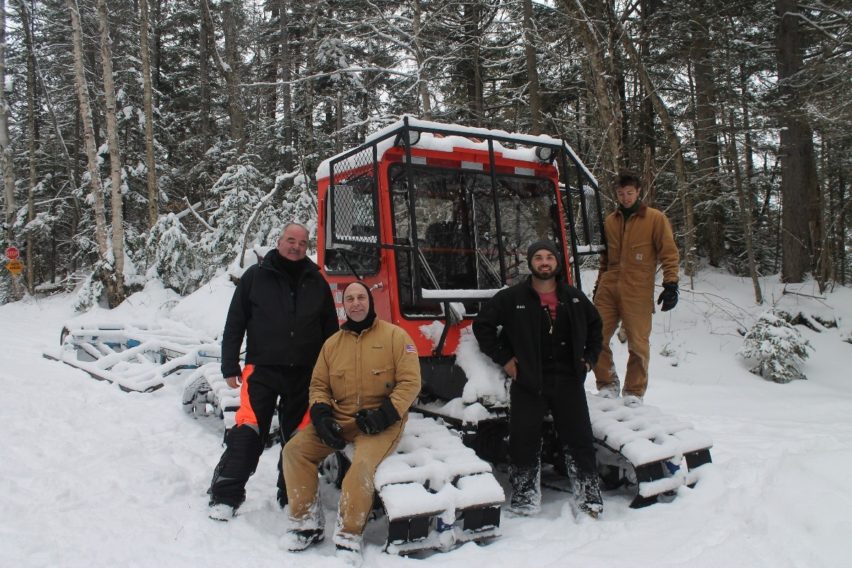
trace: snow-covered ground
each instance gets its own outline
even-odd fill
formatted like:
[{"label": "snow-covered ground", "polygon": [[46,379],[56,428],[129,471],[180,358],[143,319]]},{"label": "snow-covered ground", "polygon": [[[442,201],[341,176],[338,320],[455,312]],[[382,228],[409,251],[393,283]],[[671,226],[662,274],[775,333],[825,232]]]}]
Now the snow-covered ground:
[{"label": "snow-covered ground", "polygon": [[[838,289],[824,300],[786,294],[775,277],[763,280],[765,297],[785,309],[836,318],[841,326],[818,333],[798,327],[815,349],[803,368],[809,380],[779,385],[748,373],[749,365],[735,354],[743,342],[736,329],[748,327],[766,307],[754,307],[750,281],[707,271],[695,280],[696,293],[684,291],[675,311],[654,316],[650,386],[645,402],[688,420],[714,440],[712,463],[695,489],[682,488],[674,502],[631,510],[627,493],[605,493],[605,514],[598,521],[574,517],[562,494],[546,490],[543,514],[531,519],[502,518],[502,537],[486,545],[468,544],[447,553],[422,554],[410,559],[381,553],[381,520],[368,527],[365,565],[384,567],[595,567],[852,567],[852,492],[849,481],[852,456],[852,289]],[[182,381],[178,380],[151,394],[126,393],[68,366],[42,358],[42,351],[56,347],[63,322],[75,318],[68,295],[21,301],[0,308],[0,424],[0,566],[109,566],[204,567],[262,566],[339,567],[330,541],[298,555],[285,552],[278,543],[287,523],[274,498],[276,451],[265,451],[240,516],[228,524],[208,520],[206,488],[221,451],[221,424],[214,420],[192,420],[181,408]],[[150,321],[158,317],[182,322],[203,335],[219,335],[232,289],[220,279],[184,299],[152,285],[112,312],[101,311],[85,316],[94,320]],[[818,295],[813,285],[796,287],[799,294]],[[616,343],[617,360],[622,368],[627,350]],[[326,507],[333,508],[335,494],[325,492]]]}]

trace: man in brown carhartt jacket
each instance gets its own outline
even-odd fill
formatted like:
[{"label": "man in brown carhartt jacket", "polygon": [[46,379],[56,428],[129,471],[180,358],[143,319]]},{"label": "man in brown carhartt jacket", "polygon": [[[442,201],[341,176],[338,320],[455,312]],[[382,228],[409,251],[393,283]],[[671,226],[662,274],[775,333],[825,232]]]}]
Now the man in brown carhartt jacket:
[{"label": "man in brown carhartt jacket", "polygon": [[606,397],[618,397],[620,385],[609,343],[620,320],[627,337],[629,355],[623,392],[626,406],[640,406],[647,387],[650,350],[649,341],[654,304],[653,295],[656,268],[659,263],[663,270],[663,290],[657,303],[662,305],[662,311],[668,311],[676,305],[678,296],[678,271],[679,255],[670,224],[665,214],[642,203],[639,199],[641,185],[637,175],[622,172],[619,179],[617,193],[619,209],[607,216],[604,224],[607,250],[601,257],[601,264],[594,295],[594,303],[601,316],[603,328],[603,349],[594,369],[599,394]]},{"label": "man in brown carhartt jacket", "polygon": [[361,535],[373,504],[375,471],[383,459],[393,451],[401,437],[409,408],[419,393],[421,381],[419,357],[413,341],[402,328],[376,318],[370,290],[359,281],[346,286],[343,295],[343,304],[347,319],[340,330],[325,342],[313,371],[309,392],[311,423],[288,442],[282,453],[284,475],[287,485],[291,526],[286,537],[286,547],[292,551],[301,550],[323,539],[321,504],[317,502],[317,465],[335,450],[342,450],[348,442],[354,445],[354,454],[342,484],[337,525],[334,540],[340,553],[360,556]]}]

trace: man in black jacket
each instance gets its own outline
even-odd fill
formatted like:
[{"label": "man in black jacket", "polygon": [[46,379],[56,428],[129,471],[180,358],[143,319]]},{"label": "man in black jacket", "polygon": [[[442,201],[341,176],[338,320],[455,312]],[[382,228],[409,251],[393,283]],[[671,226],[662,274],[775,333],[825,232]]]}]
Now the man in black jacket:
[{"label": "man in black jacket", "polygon": [[534,515],[540,511],[541,494],[540,489],[542,427],[547,412],[552,415],[554,427],[563,448],[573,492],[580,509],[592,516],[600,514],[602,506],[590,420],[584,385],[585,375],[595,364],[602,347],[601,320],[595,308],[583,293],[558,278],[561,272],[560,253],[551,241],[537,241],[529,247],[526,258],[532,274],[527,280],[497,293],[483,308],[472,327],[481,350],[503,368],[512,379],[510,394],[509,472],[512,491],[510,511],[520,515]]},{"label": "man in black jacket", "polygon": [[[257,465],[268,435],[276,404],[284,442],[293,434],[307,411],[308,390],[312,369],[324,341],[338,330],[338,320],[330,288],[313,262],[307,258],[308,230],[300,224],[290,223],[284,228],[274,250],[269,251],[259,263],[246,270],[236,288],[229,308],[222,339],[222,373],[231,388],[241,387],[240,405],[235,424],[226,434],[226,449],[214,471],[210,489],[210,517],[217,520],[228,520],[245,499],[245,486]],[[286,503],[286,492],[279,462],[278,499],[282,508]],[[244,335],[246,339],[245,369],[240,369],[239,356]]]}]

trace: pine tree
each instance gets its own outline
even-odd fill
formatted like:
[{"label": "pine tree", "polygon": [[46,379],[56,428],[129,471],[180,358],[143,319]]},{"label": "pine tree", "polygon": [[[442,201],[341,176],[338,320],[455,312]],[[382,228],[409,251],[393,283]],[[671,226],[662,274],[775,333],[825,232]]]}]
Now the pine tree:
[{"label": "pine tree", "polygon": [[745,336],[743,345],[739,352],[742,357],[757,362],[749,371],[777,383],[787,383],[797,379],[807,379],[798,366],[807,359],[812,348],[809,342],[803,338],[797,329],[789,323],[782,312],[769,311],[761,315]]}]

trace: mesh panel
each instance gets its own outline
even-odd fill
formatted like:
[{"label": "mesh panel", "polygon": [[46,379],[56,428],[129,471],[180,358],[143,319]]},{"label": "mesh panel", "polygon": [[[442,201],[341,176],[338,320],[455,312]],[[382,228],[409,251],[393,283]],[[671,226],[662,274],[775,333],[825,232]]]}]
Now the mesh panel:
[{"label": "mesh panel", "polygon": [[375,146],[371,146],[333,161],[330,165],[329,207],[325,267],[331,273],[353,273],[359,276],[375,273],[379,268],[378,228],[376,211],[377,193]]},{"label": "mesh panel", "polygon": [[376,245],[378,232],[376,210],[376,177],[375,146],[371,146],[351,155],[342,157],[330,165],[330,194],[334,215],[330,218],[333,224],[331,228],[331,241],[335,244],[363,245],[367,244]]}]

